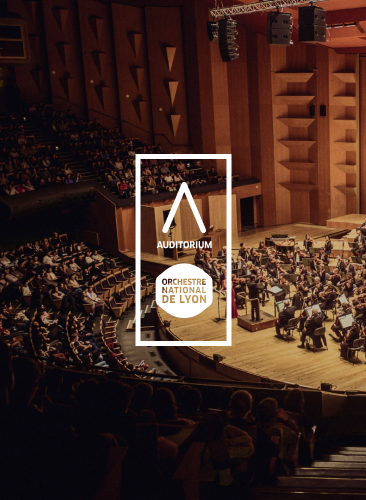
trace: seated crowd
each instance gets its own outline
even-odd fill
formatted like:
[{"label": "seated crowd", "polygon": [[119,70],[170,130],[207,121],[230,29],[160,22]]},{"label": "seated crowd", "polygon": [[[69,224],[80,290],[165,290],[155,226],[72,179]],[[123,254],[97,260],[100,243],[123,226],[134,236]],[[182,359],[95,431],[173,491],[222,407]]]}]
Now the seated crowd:
[{"label": "seated crowd", "polygon": [[[78,363],[86,366],[113,367],[131,370],[148,371],[148,366],[145,362],[135,367],[126,359],[117,341],[114,323],[106,321],[105,315],[110,313],[110,297],[125,303],[125,310],[133,306],[134,296],[133,286],[122,274],[113,259],[100,255],[97,250],[91,251],[83,242],[70,244],[66,240],[66,234],[62,238],[55,232],[52,237],[41,242],[27,243],[5,253],[0,253],[0,337],[12,350],[15,355],[25,355],[30,353],[41,358],[48,363],[60,362],[74,365]],[[97,336],[94,326],[95,316],[101,316],[100,329]],[[114,282],[120,278],[121,285],[117,289],[107,283],[110,276]],[[45,301],[52,307],[48,312],[44,305]],[[21,303],[29,307],[22,310]],[[124,290],[127,283],[129,294]],[[14,306],[19,301],[21,305]]]},{"label": "seated crowd", "polygon": [[80,173],[74,172],[66,165],[61,162],[56,154],[56,147],[51,145],[42,145],[36,143],[34,136],[26,136],[24,129],[24,122],[23,118],[9,114],[2,113],[0,117],[0,195],[6,195],[10,196],[27,192],[46,187],[58,185],[71,184],[82,181],[82,177]]},{"label": "seated crowd", "polygon": [[[53,143],[48,145],[36,143],[34,136],[26,136],[24,129],[24,117],[3,113],[0,117],[0,195],[14,195],[45,187],[77,183],[83,180],[81,173],[74,170],[58,155],[65,152],[71,153],[77,161],[83,163],[88,171],[94,174],[107,187],[121,198],[135,197],[135,153],[162,153],[161,145],[149,146],[137,139],[125,138],[118,128],[108,129],[99,124],[96,119],[88,121],[78,118],[69,109],[68,113],[56,111],[49,105],[45,106],[41,103],[30,107],[28,114],[31,123],[39,124],[42,130],[46,131]],[[172,159],[167,161],[163,160],[143,160],[141,166],[141,194],[145,195],[178,190],[182,182],[186,182],[192,189],[209,183],[216,184],[222,181],[213,166],[208,172],[187,160],[178,160]]]},{"label": "seated crowd", "polygon": [[[1,386],[1,400],[0,414],[3,424],[0,430],[0,470],[3,498],[57,498],[121,498],[127,495],[140,498],[141,478],[149,485],[149,497],[154,499],[189,498],[215,499],[236,498],[247,495],[252,486],[272,485],[278,475],[291,475],[297,465],[308,465],[314,457],[315,429],[313,420],[309,415],[301,389],[288,390],[279,400],[256,393],[256,403],[249,391],[225,387],[215,389],[216,409],[209,409],[203,390],[186,384],[170,383],[169,388],[146,382],[135,382],[131,379],[122,379],[115,373],[85,378],[82,374],[70,374],[57,368],[47,368],[26,357],[10,358],[10,353],[4,343],[0,342]],[[213,402],[211,390],[209,401]]]},{"label": "seated crowd", "polygon": [[[77,160],[83,161],[89,171],[93,171],[100,180],[121,198],[135,197],[135,154],[153,154],[162,153],[162,149],[160,144],[154,147],[144,144],[138,139],[125,138],[118,128],[112,129],[107,129],[101,126],[96,120],[88,122],[78,118],[71,112],[66,113],[53,111],[44,114],[44,120],[47,128],[51,130],[54,138],[60,142],[61,149],[72,152]],[[208,175],[201,168],[189,163],[189,160],[141,160],[141,191],[142,195],[178,190],[183,181],[192,187],[202,186],[208,182],[218,183],[220,179],[213,166]]]}]

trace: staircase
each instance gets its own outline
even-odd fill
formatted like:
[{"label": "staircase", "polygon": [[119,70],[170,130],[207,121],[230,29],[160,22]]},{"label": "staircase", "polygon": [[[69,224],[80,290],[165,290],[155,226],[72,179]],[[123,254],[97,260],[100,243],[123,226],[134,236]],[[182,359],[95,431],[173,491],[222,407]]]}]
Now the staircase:
[{"label": "staircase", "polygon": [[294,476],[288,476],[278,477],[274,487],[255,488],[253,498],[258,499],[271,499],[286,500],[299,499],[303,500],[338,499],[366,499],[366,447],[349,447],[338,447],[323,456],[323,460],[314,461],[310,467],[300,467],[294,470]]}]

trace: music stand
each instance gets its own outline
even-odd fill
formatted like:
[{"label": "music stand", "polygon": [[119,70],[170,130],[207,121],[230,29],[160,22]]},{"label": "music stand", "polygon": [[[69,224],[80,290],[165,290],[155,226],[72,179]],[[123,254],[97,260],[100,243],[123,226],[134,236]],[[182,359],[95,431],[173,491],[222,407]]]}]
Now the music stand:
[{"label": "music stand", "polygon": [[343,294],[341,295],[340,295],[338,299],[341,305],[342,306],[346,305],[349,306],[349,303],[347,297]]},{"label": "music stand", "polygon": [[312,315],[312,312],[314,308],[319,312],[317,313],[322,313],[321,309],[320,308],[319,304],[315,304],[311,306],[306,308],[305,309],[307,316],[309,319]]},{"label": "music stand", "polygon": [[[285,298],[286,294],[286,292],[281,288],[277,286],[274,286],[269,289],[268,288],[268,293],[270,293],[274,298],[274,309],[275,317],[277,312],[276,303],[281,301]],[[276,298],[280,298],[279,299],[277,302]],[[285,294],[285,296],[282,295]]]},{"label": "music stand", "polygon": [[278,302],[277,301],[276,305],[278,313],[282,312],[282,311],[284,308],[284,302],[282,301]]},{"label": "music stand", "polygon": [[351,313],[350,315],[347,315],[339,317],[339,320],[342,330],[345,330],[351,327],[352,327],[353,323],[354,323],[354,319]]}]

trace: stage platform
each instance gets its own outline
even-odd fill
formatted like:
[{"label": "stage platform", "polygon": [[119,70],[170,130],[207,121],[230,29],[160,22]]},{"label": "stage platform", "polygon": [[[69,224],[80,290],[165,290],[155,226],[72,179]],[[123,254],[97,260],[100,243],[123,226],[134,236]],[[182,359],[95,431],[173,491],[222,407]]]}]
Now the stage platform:
[{"label": "stage platform", "polygon": [[[232,320],[232,330],[233,336],[232,347],[196,347],[199,351],[210,357],[215,353],[226,357],[224,363],[247,372],[274,380],[293,383],[317,389],[322,381],[337,385],[338,390],[359,390],[366,391],[366,369],[363,352],[359,354],[359,361],[355,360],[355,365],[340,358],[339,351],[340,346],[329,337],[330,329],[333,322],[331,318],[326,321],[326,336],[329,350],[322,349],[315,352],[298,349],[299,342],[299,333],[295,331],[289,342],[276,337],[274,325],[261,331],[251,332],[240,327],[237,320]],[[226,321],[214,322],[218,314],[217,294],[215,292],[213,304],[198,316],[187,319],[174,318],[160,309],[161,319],[171,321],[171,330],[180,340],[193,341],[226,340]],[[233,249],[239,248],[239,244],[242,240],[248,246],[256,246],[272,233],[286,233],[295,237],[301,244],[307,232],[315,239],[322,239],[328,234],[339,233],[339,227],[316,226],[305,223],[298,223],[279,226],[259,228],[242,233],[233,242]],[[152,266],[166,266],[175,265],[178,261],[143,253],[142,258],[145,264]],[[261,310],[269,315],[274,315],[274,306],[272,298]],[[219,299],[220,317],[225,318],[225,300]],[[363,222],[363,215],[354,214],[346,217],[354,219],[357,224],[361,216]],[[193,263],[193,255],[189,255],[180,262]],[[238,309],[239,315],[246,316],[246,309]],[[134,252],[128,252],[129,258],[134,259]],[[233,250],[233,257],[237,256],[237,250]],[[344,222],[341,227],[346,229]],[[295,288],[291,287],[292,295]],[[250,304],[247,311],[250,313]]]},{"label": "stage platform", "polygon": [[327,220],[327,227],[331,228],[340,229],[347,229],[351,230],[360,227],[365,221],[366,214],[350,214]]},{"label": "stage platform", "polygon": [[[212,358],[213,354],[219,354],[225,357],[224,363],[252,374],[278,381],[292,383],[317,389],[321,382],[328,382],[336,385],[338,390],[359,390],[366,391],[366,376],[365,355],[360,353],[354,364],[341,358],[339,353],[340,345],[331,339],[329,335],[333,323],[331,314],[325,324],[328,349],[322,348],[315,352],[297,348],[300,343],[299,333],[295,331],[288,341],[275,337],[275,326],[261,331],[250,332],[239,326],[237,319],[232,320],[232,347],[194,347],[200,352]],[[163,320],[171,321],[170,329],[180,340],[189,341],[197,340],[208,341],[226,340],[226,321],[214,322],[218,312],[217,301],[214,296],[214,302],[208,309],[194,318],[182,319],[170,316],[159,307],[159,313]],[[274,314],[273,299],[261,310],[270,315]],[[220,317],[225,317],[225,301],[220,299]],[[238,309],[239,314],[245,316],[245,309]],[[166,354],[169,356],[169,347]]]}]

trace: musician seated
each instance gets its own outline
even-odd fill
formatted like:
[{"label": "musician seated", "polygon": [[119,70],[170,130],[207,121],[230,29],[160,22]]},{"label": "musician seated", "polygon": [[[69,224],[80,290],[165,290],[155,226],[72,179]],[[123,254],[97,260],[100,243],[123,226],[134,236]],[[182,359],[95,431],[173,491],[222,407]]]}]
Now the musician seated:
[{"label": "musician seated", "polygon": [[262,290],[262,296],[261,294],[262,302],[263,307],[265,304],[265,296],[267,296],[267,302],[269,299],[269,294],[267,290],[268,286],[268,284],[267,279],[263,276],[262,271],[261,269],[257,269],[257,274],[256,272],[257,278],[257,282],[262,284],[263,285]]},{"label": "musician seated", "polygon": [[205,253],[203,249],[197,248],[197,249],[194,260],[195,265],[201,267],[203,266],[204,259],[204,255]]},{"label": "musician seated", "polygon": [[[326,256],[328,257],[331,253],[332,252],[333,246],[330,240],[329,236],[326,236],[325,241],[324,251]],[[329,259],[328,260],[329,262]]]},{"label": "musician seated", "polygon": [[329,265],[329,258],[327,254],[326,253],[324,248],[321,248],[320,253],[319,260],[318,258],[318,263],[322,263],[324,265]]},{"label": "musician seated", "polygon": [[297,291],[301,292],[301,293],[305,298],[308,294],[309,288],[309,283],[307,279],[307,276],[303,274],[300,274],[297,279],[296,286]]},{"label": "musician seated", "polygon": [[260,241],[259,244],[258,249],[267,249],[267,247],[263,241]]},{"label": "musician seated", "polygon": [[303,242],[303,245],[306,251],[309,252],[309,248],[313,246],[313,241],[315,241],[310,238],[310,234],[308,233],[307,233]]},{"label": "musician seated", "polygon": [[[346,270],[346,265],[344,261],[343,261],[341,256],[339,255],[337,255],[336,259],[336,270],[337,268],[339,272],[343,272],[343,274]],[[334,274],[334,271],[333,272]]]},{"label": "musician seated", "polygon": [[354,318],[355,322],[362,322],[362,323],[365,328],[366,324],[366,308],[365,297],[360,297],[359,299],[355,299],[351,302],[355,310],[355,314]]},{"label": "musician seated", "polygon": [[322,311],[326,320],[328,317],[326,313],[327,310],[332,310],[334,305],[334,303],[337,298],[337,293],[333,290],[329,290],[323,293],[325,294],[322,297],[322,302],[319,307]]},{"label": "musician seated", "polygon": [[287,264],[291,264],[289,263],[293,262],[292,255],[290,251],[288,250],[286,254],[284,263]]},{"label": "musician seated", "polygon": [[358,247],[357,249],[353,248],[352,250],[352,254],[357,257],[361,257],[362,259],[362,255],[366,253],[365,244],[365,236],[362,234],[360,229],[357,230],[357,235],[354,239],[354,243],[358,243]]},{"label": "musician seated", "polygon": [[245,264],[245,260],[239,255],[238,254],[236,261],[236,269],[241,269],[245,267],[246,267]]},{"label": "musician seated", "polygon": [[341,356],[345,359],[349,359],[349,357],[353,357],[352,355],[352,351],[350,352],[348,356],[347,357],[348,351],[348,347],[353,347],[353,342],[359,338],[360,336],[360,329],[358,324],[354,323],[345,336],[344,339],[341,344]]},{"label": "musician seated", "polygon": [[343,331],[342,327],[339,320],[340,317],[345,315],[352,314],[352,311],[350,307],[345,306],[341,306],[338,310],[335,322],[334,323],[330,329],[334,332],[335,336],[333,334],[329,334],[331,338],[335,341],[339,343],[343,338],[345,331]]},{"label": "musician seated", "polygon": [[245,261],[247,260],[247,256],[249,251],[246,247],[245,243],[240,243],[240,249],[239,247],[238,258],[239,256]]},{"label": "musician seated", "polygon": [[294,252],[294,261],[296,265],[299,265],[301,263],[301,259],[305,257],[309,257],[310,253],[305,250],[301,250],[299,246],[297,246]]},{"label": "musician seated", "polygon": [[345,272],[348,274],[352,274],[353,277],[355,274],[355,270],[354,265],[349,261],[351,260],[347,259],[345,261]]},{"label": "musician seated", "polygon": [[294,260],[291,258],[288,263],[289,264],[291,265],[290,269],[286,272],[289,274],[295,274],[296,272],[296,266],[295,268]]},{"label": "musician seated", "polygon": [[318,278],[319,276],[320,282],[324,285],[326,282],[326,273],[324,267],[325,266],[321,264],[319,267]]},{"label": "musician seated", "polygon": [[354,281],[352,275],[348,275],[347,278],[347,280],[344,285],[343,289],[343,293],[346,297],[347,298],[352,297],[354,294]]},{"label": "musician seated", "polygon": [[331,276],[329,281],[330,281],[333,286],[337,286],[341,278],[340,278],[338,268],[334,269],[333,274]]},{"label": "musician seated", "polygon": [[324,291],[324,288],[321,282],[320,283],[320,279],[317,275],[317,277],[315,277],[314,284],[309,286],[310,291],[311,289],[311,293],[310,297],[306,298],[305,301],[309,306],[310,303],[314,303],[318,302],[319,298],[319,294]]},{"label": "musician seated", "polygon": [[311,275],[315,276],[317,273],[316,265],[317,263],[317,257],[315,256],[314,255],[312,259],[311,259],[309,264],[310,270]]},{"label": "musician seated", "polygon": [[218,252],[218,257],[221,257],[222,261],[225,262],[226,262],[226,246],[224,246],[221,248],[223,249]]},{"label": "musician seated", "polygon": [[290,304],[289,300],[285,300],[284,303],[284,308],[280,313],[275,325],[276,331],[276,335],[279,337],[284,338],[281,334],[281,328],[287,326],[290,319],[294,318],[296,307],[294,306],[290,306]]},{"label": "musician seated", "polygon": [[301,348],[305,348],[305,343],[306,337],[310,337],[313,341],[314,347],[317,348],[322,348],[322,340],[326,347],[326,340],[324,336],[323,338],[314,335],[315,330],[321,327],[323,322],[323,317],[321,313],[318,313],[318,310],[314,307],[312,311],[312,316],[307,319],[304,326],[304,330],[302,331],[301,340],[301,344],[296,347]]},{"label": "musician seated", "polygon": [[253,265],[252,261],[248,261],[247,264],[247,273],[250,274],[256,274],[257,272],[257,268]]},{"label": "musician seated", "polygon": [[299,265],[298,274],[301,275],[299,276],[304,275],[306,278],[308,274],[308,272],[306,268],[303,263],[300,263]]}]

